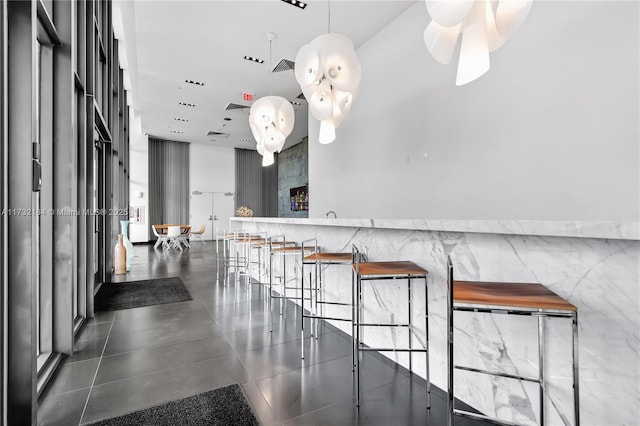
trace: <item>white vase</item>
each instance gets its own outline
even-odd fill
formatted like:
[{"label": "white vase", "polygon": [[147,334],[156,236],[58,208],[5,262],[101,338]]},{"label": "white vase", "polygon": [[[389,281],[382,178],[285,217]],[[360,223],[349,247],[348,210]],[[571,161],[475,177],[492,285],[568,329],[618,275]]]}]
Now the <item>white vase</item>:
[{"label": "white vase", "polygon": [[124,220],[120,221],[121,227],[121,232],[123,236],[123,244],[126,249],[126,270],[128,273],[131,269],[133,255],[133,245],[130,241],[128,237],[128,232],[129,220]]}]

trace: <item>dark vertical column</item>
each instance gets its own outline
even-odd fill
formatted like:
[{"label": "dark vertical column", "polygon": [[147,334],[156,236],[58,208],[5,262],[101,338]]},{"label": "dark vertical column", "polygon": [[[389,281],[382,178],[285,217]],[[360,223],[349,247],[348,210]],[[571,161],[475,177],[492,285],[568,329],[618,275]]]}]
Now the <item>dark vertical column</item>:
[{"label": "dark vertical column", "polygon": [[[76,88],[76,118],[77,122],[75,143],[77,152],[77,185],[76,189],[77,201],[77,207],[80,211],[87,208],[87,173],[86,169],[87,125],[86,88],[87,44],[86,37],[87,33],[86,24],[87,13],[85,0],[74,1],[77,32],[77,36],[75,49],[77,57],[76,64],[76,73],[77,77]],[[75,270],[78,311],[78,318],[88,317],[86,304],[87,296],[88,257],[87,236],[87,224],[86,217],[82,214],[76,218],[77,227],[75,256],[77,261]]]},{"label": "dark vertical column", "polygon": [[[8,178],[6,167],[7,148],[6,109],[6,29],[5,25],[6,17],[6,0],[0,0],[0,183],[0,207],[4,212],[8,207],[6,185]],[[6,404],[6,353],[5,336],[6,314],[8,310],[6,301],[7,277],[7,260],[6,256],[7,248],[7,224],[6,215],[0,215],[0,384],[0,424],[7,424],[6,412],[5,408]]]},{"label": "dark vertical column", "polygon": [[103,189],[104,193],[104,207],[106,214],[103,219],[104,229],[104,257],[103,272],[104,282],[110,282],[112,277],[111,273],[113,266],[113,251],[117,238],[117,234],[120,233],[119,218],[115,213],[114,208],[113,195],[114,189],[112,185],[114,168],[113,161],[112,143],[105,143],[103,146],[103,167],[104,185]]},{"label": "dark vertical column", "polygon": [[[7,423],[12,425],[31,424],[36,420],[36,302],[32,278],[32,217],[25,215],[12,215],[7,217],[7,251],[6,255],[7,275],[7,373]],[[7,181],[8,208],[30,211],[32,204],[32,163],[35,121],[33,117],[35,108],[35,73],[36,3],[31,1],[9,1],[7,5],[8,41],[8,102],[7,106],[8,130],[8,145],[6,163],[8,182]]]},{"label": "dark vertical column", "polygon": [[[89,209],[93,208],[93,188],[97,183],[93,181],[93,166],[95,111],[94,104],[95,70],[95,57],[96,30],[94,16],[96,4],[95,0],[87,0],[85,4],[86,22],[85,26],[86,34],[85,88],[86,94],[86,126],[85,143],[83,147],[85,179],[85,208]],[[93,269],[94,255],[93,241],[96,237],[95,230],[96,221],[94,216],[87,214],[84,218],[86,252],[86,295],[86,317],[93,317],[94,273]]]},{"label": "dark vertical column", "polygon": [[62,45],[55,47],[54,62],[54,94],[53,159],[54,163],[53,176],[54,185],[53,196],[53,206],[59,213],[53,217],[53,279],[54,307],[53,352],[71,354],[73,347],[73,307],[74,265],[78,262],[74,257],[73,248],[77,225],[77,217],[70,214],[77,210],[77,189],[76,185],[77,152],[74,137],[74,128],[77,124],[77,115],[75,111],[75,81],[72,62],[72,13],[72,2],[64,1],[56,1],[54,8],[55,23]]}]

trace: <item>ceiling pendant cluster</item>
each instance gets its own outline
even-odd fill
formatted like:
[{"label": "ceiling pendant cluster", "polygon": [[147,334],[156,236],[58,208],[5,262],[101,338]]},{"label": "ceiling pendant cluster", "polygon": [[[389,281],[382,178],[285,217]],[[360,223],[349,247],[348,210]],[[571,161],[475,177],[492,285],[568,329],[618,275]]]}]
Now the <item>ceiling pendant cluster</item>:
[{"label": "ceiling pendant cluster", "polygon": [[295,76],[309,105],[309,110],[316,119],[320,121],[319,142],[325,144],[331,143],[335,138],[335,130],[341,123],[350,111],[361,77],[361,68],[359,60],[350,39],[342,35],[334,33],[328,33],[317,37],[300,49],[296,57]]},{"label": "ceiling pendant cluster", "polygon": [[[289,101],[283,97],[270,95],[260,98],[251,105],[249,117],[249,123],[252,134],[256,141],[256,146],[257,150],[262,156],[262,166],[269,166],[275,162],[274,152],[279,152],[283,149],[286,139],[291,133],[294,127],[295,115],[293,107]],[[269,41],[269,64],[271,68],[271,41],[276,38],[276,34],[271,32],[266,34]]]},{"label": "ceiling pendant cluster", "polygon": [[[489,53],[501,47],[522,25],[529,13],[533,0],[424,0],[432,20],[424,32],[424,41],[431,55],[440,63],[447,64],[452,60],[460,35],[462,36],[456,80],[456,85],[464,85],[478,78],[490,69]],[[335,130],[350,112],[361,78],[361,65],[351,40],[346,36],[331,32],[331,13],[329,0],[328,5],[328,31],[300,48],[295,59],[295,77],[308,103],[309,111],[314,118],[320,121],[319,142],[323,144],[331,143],[336,137]],[[249,124],[257,145],[257,151],[263,156],[262,165],[267,166],[274,163],[274,153],[281,151],[294,126],[295,115],[292,104],[283,97],[270,95],[260,98],[250,107]],[[271,42],[277,36],[273,33],[268,33],[269,47],[269,64],[271,67]]]},{"label": "ceiling pendant cluster", "polygon": [[456,80],[456,85],[463,85],[477,79],[489,70],[490,66],[489,53],[494,51],[503,45],[509,37],[515,33],[525,20],[529,13],[533,0],[426,0],[426,6],[432,20],[424,32],[424,41],[431,55],[440,63],[447,64],[451,61],[460,33],[462,37]]},{"label": "ceiling pendant cluster", "polygon": [[293,107],[285,98],[278,96],[265,96],[254,102],[250,109],[249,122],[252,133],[257,143],[257,151],[263,156],[262,163],[263,166],[268,166],[274,163],[274,153],[281,151],[285,143],[286,137],[290,135],[293,129],[295,117]]},{"label": "ceiling pendant cluster", "polygon": [[327,145],[335,140],[335,130],[349,113],[361,78],[361,68],[359,60],[351,40],[345,36],[335,33],[331,33],[331,1],[327,0],[327,6],[328,20],[327,33],[314,38],[310,43],[305,45],[298,51],[295,61],[295,76],[308,103],[311,114],[320,121],[319,142]]}]

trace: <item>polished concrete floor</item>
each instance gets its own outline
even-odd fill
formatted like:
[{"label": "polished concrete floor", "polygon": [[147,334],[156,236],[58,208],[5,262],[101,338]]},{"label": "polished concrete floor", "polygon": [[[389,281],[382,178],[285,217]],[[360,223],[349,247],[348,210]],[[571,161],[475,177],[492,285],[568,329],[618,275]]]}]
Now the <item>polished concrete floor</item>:
[{"label": "polished concrete floor", "polygon": [[[79,334],[75,354],[66,358],[39,400],[38,425],[77,425],[111,417],[234,383],[241,384],[260,423],[264,425],[445,425],[445,393],[432,387],[432,409],[426,410],[424,379],[412,377],[403,369],[373,353],[365,353],[362,358],[363,398],[360,410],[354,405],[351,344],[347,336],[331,326],[322,325],[317,341],[306,334],[303,342],[300,331],[299,312],[289,305],[287,320],[274,313],[274,332],[269,331],[268,318],[262,286],[252,283],[250,292],[245,281],[224,283],[213,244],[197,244],[190,251],[166,253],[146,245],[136,246],[132,271],[117,280],[133,280],[179,276],[194,299],[189,301],[102,313],[89,320]],[[482,423],[460,418],[455,425],[470,426]],[[301,342],[305,345],[307,357],[300,359]]]}]

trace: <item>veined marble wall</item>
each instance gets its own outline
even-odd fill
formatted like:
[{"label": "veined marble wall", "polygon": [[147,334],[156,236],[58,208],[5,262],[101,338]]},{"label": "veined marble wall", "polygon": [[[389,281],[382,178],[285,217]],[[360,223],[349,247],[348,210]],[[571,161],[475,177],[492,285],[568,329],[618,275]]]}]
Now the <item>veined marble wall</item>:
[{"label": "veined marble wall", "polygon": [[[501,233],[464,232],[400,229],[376,229],[370,220],[368,226],[331,226],[331,220],[324,226],[304,224],[304,220],[234,220],[234,224],[244,230],[283,234],[292,242],[316,237],[323,251],[351,251],[351,244],[356,244],[372,261],[395,260],[410,260],[429,270],[428,304],[429,310],[430,371],[432,384],[446,390],[446,256],[451,253],[457,279],[470,280],[526,282],[540,282],[578,307],[579,319],[580,408],[582,425],[638,425],[640,417],[640,306],[640,244],[635,223],[631,226],[632,234],[615,239],[530,235],[519,235],[506,229]],[[456,363],[526,375],[537,376],[537,319],[516,316],[458,313],[456,317]],[[538,425],[538,385],[459,371],[456,375],[456,396],[486,414],[524,425]],[[549,425],[574,425],[571,359],[571,321],[567,319],[550,319],[545,321],[546,376],[548,381],[546,420]],[[373,322],[406,318],[406,286],[403,281],[378,281],[365,286],[365,320]],[[324,284],[330,297],[350,300],[351,281],[349,268],[334,266],[326,269]],[[370,329],[363,334],[366,345],[387,347],[392,344],[406,342],[406,334],[386,329]],[[414,323],[424,339],[425,300],[423,286],[418,284],[415,288]],[[425,377],[424,356],[414,354],[414,371]],[[407,368],[407,354],[384,353]],[[335,322],[335,326],[350,334],[349,323]]]}]

